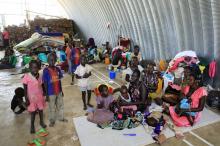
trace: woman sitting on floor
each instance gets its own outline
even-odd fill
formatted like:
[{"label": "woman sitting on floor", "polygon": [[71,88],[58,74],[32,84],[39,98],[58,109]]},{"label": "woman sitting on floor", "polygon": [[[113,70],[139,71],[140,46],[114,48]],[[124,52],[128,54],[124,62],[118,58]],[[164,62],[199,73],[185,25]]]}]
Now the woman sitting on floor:
[{"label": "woman sitting on floor", "polygon": [[188,65],[187,67],[184,67],[184,74],[183,72],[184,77],[182,81],[181,86],[176,85],[172,84],[169,84],[169,85],[166,90],[165,93],[162,98],[164,101],[165,102],[166,102],[172,105],[176,105],[179,101],[179,97],[181,96],[181,88],[182,88],[188,85],[190,79],[191,69]]},{"label": "woman sitting on floor", "polygon": [[17,61],[17,59],[14,53],[14,50],[10,48],[9,48],[5,51],[5,55],[3,59],[1,60],[0,61],[0,69],[8,69],[15,68]]},{"label": "woman sitting on floor", "polygon": [[199,87],[199,83],[195,76],[196,75],[191,74],[190,77],[189,85],[183,88],[184,97],[182,97],[182,99],[175,107],[173,106],[169,107],[169,113],[175,125],[180,127],[185,126],[192,126],[194,123],[199,121],[201,117],[201,112],[204,108],[205,104],[205,97],[207,96],[207,92],[204,87]]},{"label": "woman sitting on floor", "polygon": [[122,50],[120,49],[118,49],[113,52],[112,53],[112,64],[114,68],[121,68],[122,63],[123,61],[122,54]]},{"label": "woman sitting on floor", "polygon": [[[158,87],[158,76],[154,71],[154,65],[153,63],[149,63],[143,68],[145,68],[143,73],[142,78],[143,84],[144,84],[146,89],[149,93],[149,97],[154,98],[155,98],[158,96],[151,93],[155,93]],[[155,96],[150,96],[153,95]]]},{"label": "woman sitting on floor", "polygon": [[137,68],[136,70],[134,70],[129,83],[128,92],[130,94],[131,98],[132,101],[130,105],[137,105],[137,110],[142,112],[146,110],[147,107],[150,103],[148,97],[148,93],[145,87],[141,81],[140,80],[140,72]]},{"label": "woman sitting on floor", "polygon": [[123,70],[122,76],[123,76],[125,77],[121,77],[125,79],[125,81],[129,82],[131,76],[134,70],[137,69],[141,72],[144,70],[142,66],[140,64],[139,66],[138,58],[137,57],[133,57],[131,61],[129,63],[129,67],[127,69]]}]

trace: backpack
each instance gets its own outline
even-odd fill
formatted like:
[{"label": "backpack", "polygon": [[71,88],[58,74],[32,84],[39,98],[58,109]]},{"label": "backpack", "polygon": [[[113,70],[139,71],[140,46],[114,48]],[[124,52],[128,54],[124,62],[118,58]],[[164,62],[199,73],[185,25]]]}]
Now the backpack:
[{"label": "backpack", "polygon": [[220,110],[220,91],[217,91],[213,90],[209,92],[208,95],[207,100],[206,98],[206,103],[209,107],[213,108],[218,109]]}]

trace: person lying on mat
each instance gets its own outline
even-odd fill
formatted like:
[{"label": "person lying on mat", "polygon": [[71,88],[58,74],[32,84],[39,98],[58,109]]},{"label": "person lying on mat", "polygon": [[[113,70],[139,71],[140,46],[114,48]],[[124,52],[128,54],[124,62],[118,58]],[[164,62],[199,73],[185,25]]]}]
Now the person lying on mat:
[{"label": "person lying on mat", "polygon": [[178,126],[182,127],[183,126],[192,126],[194,123],[199,121],[201,117],[201,112],[204,108],[205,104],[205,99],[207,95],[207,92],[204,87],[199,87],[199,82],[194,74],[191,74],[190,77],[189,85],[184,88],[183,91],[184,95],[185,95],[179,103],[175,106],[171,106],[169,107],[169,111],[167,110],[171,117],[175,125]]},{"label": "person lying on mat", "polygon": [[149,104],[150,104],[150,100],[148,98],[148,93],[142,82],[140,80],[140,72],[137,68],[136,70],[134,70],[129,83],[128,92],[130,94],[132,102],[131,101],[130,105],[137,105],[137,110],[140,111],[144,111]]}]

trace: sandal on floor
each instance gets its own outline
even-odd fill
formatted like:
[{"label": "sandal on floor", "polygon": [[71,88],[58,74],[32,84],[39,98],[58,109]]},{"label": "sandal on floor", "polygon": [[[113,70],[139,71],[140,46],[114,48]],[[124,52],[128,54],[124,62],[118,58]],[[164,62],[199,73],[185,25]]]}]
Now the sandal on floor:
[{"label": "sandal on floor", "polygon": [[42,128],[36,132],[36,134],[37,136],[44,137],[48,135],[49,133],[43,128]]},{"label": "sandal on floor", "polygon": [[39,138],[35,138],[37,139],[33,139],[30,143],[29,141],[27,146],[43,146],[47,143],[46,142],[45,140],[40,140]]}]

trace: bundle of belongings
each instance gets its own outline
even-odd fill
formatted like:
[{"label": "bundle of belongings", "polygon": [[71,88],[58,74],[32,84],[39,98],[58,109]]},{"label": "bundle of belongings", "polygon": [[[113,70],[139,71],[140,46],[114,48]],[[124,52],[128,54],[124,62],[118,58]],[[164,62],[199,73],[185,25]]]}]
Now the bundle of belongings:
[{"label": "bundle of belongings", "polygon": [[[164,89],[165,93],[164,96],[167,97],[176,97],[180,96],[180,92],[182,88],[189,84],[189,75],[193,73],[198,81],[199,86],[212,86],[213,84],[214,77],[216,76],[216,69],[217,63],[215,59],[209,63],[205,58],[201,57],[197,57],[196,53],[193,51],[184,51],[179,53],[171,60],[167,69],[163,76],[164,80]],[[207,105],[212,108],[218,108],[219,110],[220,104],[220,96],[219,91],[213,88],[209,92],[206,100]],[[189,106],[185,103],[189,102],[184,99],[185,100],[181,101],[183,106],[186,108]]]},{"label": "bundle of belongings", "polygon": [[[23,73],[29,71],[29,67],[28,65],[31,60],[36,60],[40,61],[42,65],[48,65],[47,56],[48,53],[55,52],[57,56],[57,65],[61,67],[64,71],[64,67],[66,63],[66,55],[63,49],[64,47],[64,43],[63,34],[59,33],[55,33],[53,37],[49,36],[42,35],[38,33],[34,33],[30,38],[14,46],[14,49],[21,53],[22,59],[22,65],[24,66],[22,70]],[[60,37],[56,37],[56,36],[57,35],[62,36]],[[49,34],[51,35],[53,33]]]},{"label": "bundle of belongings", "polygon": [[37,50],[40,52],[41,51],[53,51],[50,49],[59,47],[64,46],[64,37],[63,40],[56,37],[44,36],[38,33],[34,33],[30,38],[24,41],[23,41],[15,46],[14,45],[14,49],[15,49],[20,52],[23,53],[25,53],[30,50],[32,51]]},{"label": "bundle of belongings", "polygon": [[206,100],[206,104],[210,107],[214,109],[216,109],[220,110],[220,91],[213,90],[209,92],[208,95],[207,99]]},{"label": "bundle of belongings", "polygon": [[102,129],[111,127],[113,130],[122,130],[126,128],[131,129],[131,128],[135,128],[139,126],[150,127],[154,130],[151,131],[151,135],[154,140],[161,144],[162,143],[166,140],[166,138],[162,131],[165,127],[166,122],[162,113],[158,111],[148,112],[142,113],[139,111],[136,112],[131,114],[128,109],[128,112],[126,113],[113,113],[112,111],[108,110],[103,111],[103,110],[98,109],[88,115],[87,119],[91,122],[98,125],[96,126]]},{"label": "bundle of belongings", "polygon": [[[164,96],[167,98],[173,97],[176,98],[181,95],[180,94],[181,88],[182,88],[188,84],[189,82],[189,76],[191,73],[192,72],[197,75],[197,79],[201,80],[202,78],[202,76],[200,68],[198,62],[199,64],[199,60],[195,52],[193,51],[184,51],[179,53],[170,61],[170,62],[168,67],[166,71],[163,75],[164,84],[163,91],[165,92]],[[172,102],[171,105],[173,104]]]}]

